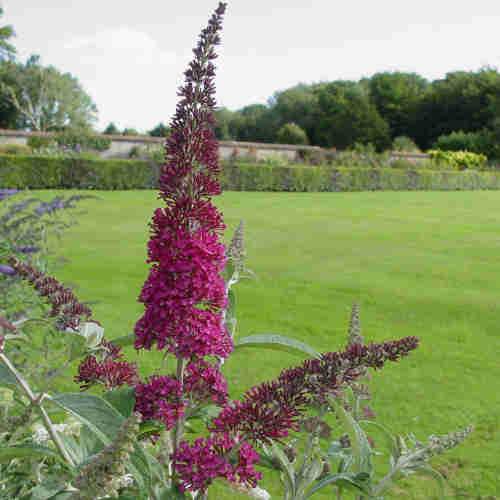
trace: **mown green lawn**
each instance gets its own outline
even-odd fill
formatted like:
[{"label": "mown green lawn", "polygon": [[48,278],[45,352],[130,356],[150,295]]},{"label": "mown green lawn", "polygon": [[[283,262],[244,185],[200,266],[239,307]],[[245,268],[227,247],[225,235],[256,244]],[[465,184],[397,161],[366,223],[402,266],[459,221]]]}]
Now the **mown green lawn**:
[{"label": "mown green lawn", "polygon": [[[402,433],[414,431],[419,438],[458,429],[472,422],[477,429],[467,442],[435,463],[448,478],[450,498],[496,498],[500,491],[500,192],[400,192],[291,194],[226,192],[219,200],[229,229],[226,239],[239,220],[245,219],[248,263],[257,278],[239,284],[239,335],[273,331],[302,339],[321,350],[336,350],[344,345],[350,306],[355,300],[361,303],[363,332],[368,339],[377,341],[410,335],[421,337],[421,348],[410,357],[377,373],[373,380],[374,406],[379,421]],[[136,299],[146,274],[145,248],[151,211],[159,204],[153,191],[98,192],[99,201],[83,201],[86,212],[64,238],[61,253],[71,260],[57,274],[65,281],[77,284],[80,298],[99,302],[93,306],[95,318],[103,323],[110,338],[130,333],[142,310]],[[301,359],[276,352],[248,351],[236,354],[224,365],[235,396],[258,382],[274,377],[283,368]],[[434,498],[430,480],[413,481],[410,493],[395,488],[394,498]],[[154,366],[159,357],[142,353],[138,360],[144,368]],[[219,493],[214,498],[230,498],[235,496]],[[270,488],[276,492],[276,481],[269,482]]]}]

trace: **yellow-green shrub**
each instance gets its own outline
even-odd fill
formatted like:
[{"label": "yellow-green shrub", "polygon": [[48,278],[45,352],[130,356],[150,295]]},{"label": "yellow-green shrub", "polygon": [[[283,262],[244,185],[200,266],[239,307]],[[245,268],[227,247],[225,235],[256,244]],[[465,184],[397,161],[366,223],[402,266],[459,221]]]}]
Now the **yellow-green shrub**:
[{"label": "yellow-green shrub", "polygon": [[432,161],[442,168],[450,168],[458,170],[473,169],[480,169],[486,166],[487,158],[485,155],[466,151],[454,151],[430,150],[428,153]]}]

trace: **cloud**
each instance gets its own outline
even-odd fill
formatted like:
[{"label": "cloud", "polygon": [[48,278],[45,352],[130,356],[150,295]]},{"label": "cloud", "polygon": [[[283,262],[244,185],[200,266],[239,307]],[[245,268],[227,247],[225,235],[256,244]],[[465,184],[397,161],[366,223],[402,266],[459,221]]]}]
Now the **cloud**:
[{"label": "cloud", "polygon": [[126,26],[117,27],[101,30],[92,35],[73,38],[63,44],[63,49],[70,51],[75,51],[87,58],[105,58],[111,55],[115,58],[121,59],[122,58],[132,59],[136,62],[146,64],[153,61],[166,62],[173,62],[176,58],[175,54],[161,49],[156,40],[151,37],[148,33],[136,30]]},{"label": "cloud", "polygon": [[[97,31],[96,33],[72,38],[51,48],[49,62],[64,70],[75,74],[94,99],[99,111],[99,127],[102,128],[112,120],[121,127],[132,127],[144,130],[152,127],[160,121],[168,122],[169,118],[175,107],[175,96],[185,62],[183,57],[163,48],[159,44],[149,33],[124,26],[118,26]],[[158,101],[165,96],[165,101]]]}]

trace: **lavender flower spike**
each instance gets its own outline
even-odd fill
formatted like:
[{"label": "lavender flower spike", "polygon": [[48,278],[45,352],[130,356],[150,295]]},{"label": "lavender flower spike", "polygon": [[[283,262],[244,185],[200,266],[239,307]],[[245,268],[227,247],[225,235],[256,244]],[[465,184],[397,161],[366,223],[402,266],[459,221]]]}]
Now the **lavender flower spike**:
[{"label": "lavender flower spike", "polygon": [[15,269],[13,267],[6,265],[0,264],[0,274],[7,276],[14,276],[16,273]]},{"label": "lavender flower spike", "polygon": [[19,191],[16,189],[0,189],[0,201],[16,194]]}]

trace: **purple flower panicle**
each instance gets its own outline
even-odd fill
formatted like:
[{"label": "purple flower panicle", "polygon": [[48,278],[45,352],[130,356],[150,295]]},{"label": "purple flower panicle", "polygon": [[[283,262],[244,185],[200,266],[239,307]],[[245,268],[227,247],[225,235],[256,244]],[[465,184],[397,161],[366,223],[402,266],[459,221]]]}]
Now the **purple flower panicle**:
[{"label": "purple flower panicle", "polygon": [[227,435],[221,435],[196,439],[192,446],[183,440],[173,457],[174,470],[179,475],[181,491],[205,491],[215,478],[224,478],[230,481],[244,484],[254,488],[263,475],[254,468],[259,458],[257,453],[249,443],[238,443]]},{"label": "purple flower panicle", "polygon": [[183,389],[176,378],[172,376],[154,376],[144,383],[138,383],[135,388],[136,404],[135,411],[139,412],[144,420],[155,420],[163,423],[168,430],[174,426],[178,418],[182,417],[188,407],[195,409],[204,403],[214,403],[223,406],[227,401],[227,382],[217,368],[202,360],[198,360],[189,364],[186,369],[183,382]]},{"label": "purple flower panicle", "polygon": [[151,349],[154,344],[159,349],[167,349],[178,357],[189,359],[207,356],[225,357],[232,351],[232,342],[223,324],[222,312],[227,302],[222,272],[225,265],[225,249],[218,237],[224,225],[221,213],[210,201],[210,197],[219,194],[221,190],[217,177],[220,171],[217,143],[214,132],[215,89],[213,80],[215,73],[215,47],[218,43],[225,5],[221,3],[202,32],[197,46],[194,50],[194,59],[185,73],[185,82],[179,91],[180,100],[171,123],[171,134],[167,140],[165,161],[160,174],[160,196],[167,205],[155,211],[151,226],[152,232],[148,247],[148,262],[153,264],[139,298],[146,310],[135,326],[136,349]]},{"label": "purple flower panicle", "polygon": [[185,404],[182,400],[182,393],[180,384],[175,378],[167,376],[153,376],[145,383],[140,383],[136,385],[135,390],[136,401],[135,406],[135,411],[141,414],[143,420],[155,420],[163,423],[168,431],[172,429],[179,418],[184,415],[185,408]]},{"label": "purple flower panicle", "polygon": [[56,279],[46,275],[32,266],[22,262],[14,257],[10,257],[9,263],[19,277],[27,281],[32,285],[39,295],[45,298],[52,306],[49,316],[57,317],[57,323],[59,328],[64,329],[68,328],[77,329],[80,323],[82,318],[88,319],[91,315],[91,311],[89,307],[79,301],[70,289],[65,287]]},{"label": "purple flower panicle", "polygon": [[187,365],[184,381],[184,391],[196,403],[206,403],[210,402],[219,405],[223,405],[227,402],[228,394],[227,382],[218,368],[203,360],[198,360]]},{"label": "purple flower panicle", "polygon": [[349,346],[344,352],[328,352],[319,359],[307,359],[301,366],[284,370],[277,379],[271,382],[266,382],[247,391],[242,401],[235,401],[228,404],[214,421],[212,431],[240,436],[241,439],[267,443],[287,436],[289,431],[298,429],[298,418],[309,405],[326,405],[328,396],[335,397],[346,387],[350,385],[364,374],[364,369],[368,367],[378,369],[383,367],[386,361],[396,361],[407,355],[418,346],[418,339],[414,337],[406,337],[399,340],[367,345],[356,344]]},{"label": "purple flower panicle", "polygon": [[79,366],[78,373],[75,377],[75,382],[80,385],[81,390],[85,390],[94,385],[101,384],[108,390],[114,389],[124,385],[133,386],[139,381],[136,365],[123,360],[123,355],[120,347],[115,345],[110,342],[103,340],[100,345],[101,351],[101,355],[91,355],[86,357]]}]

